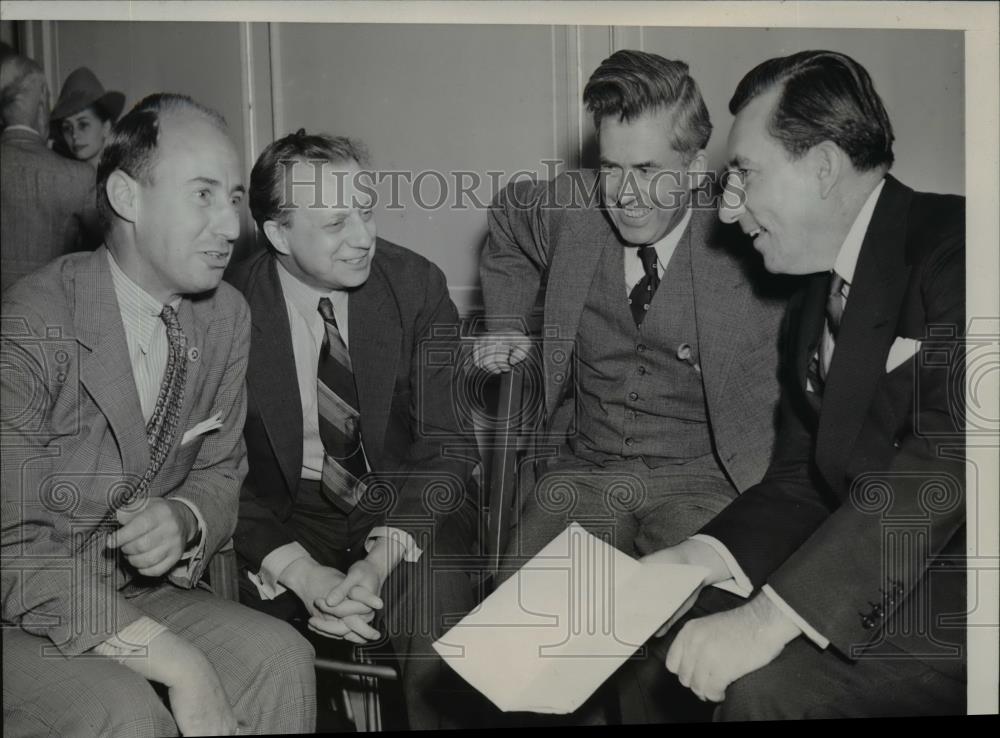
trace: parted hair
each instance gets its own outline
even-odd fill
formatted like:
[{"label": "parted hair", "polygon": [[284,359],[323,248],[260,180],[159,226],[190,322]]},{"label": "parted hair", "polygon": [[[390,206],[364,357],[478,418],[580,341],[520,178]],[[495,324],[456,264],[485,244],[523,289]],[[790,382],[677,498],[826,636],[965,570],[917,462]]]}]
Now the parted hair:
[{"label": "parted hair", "polygon": [[620,50],[604,60],[591,76],[584,89],[583,100],[587,108],[592,114],[599,135],[602,120],[608,116],[616,116],[620,122],[629,122],[650,111],[664,110],[672,112],[671,129],[671,147],[689,159],[706,146],[711,135],[712,127],[709,114],[697,84],[690,74],[688,65],[684,61],[670,60],[656,54],[633,50]]}]

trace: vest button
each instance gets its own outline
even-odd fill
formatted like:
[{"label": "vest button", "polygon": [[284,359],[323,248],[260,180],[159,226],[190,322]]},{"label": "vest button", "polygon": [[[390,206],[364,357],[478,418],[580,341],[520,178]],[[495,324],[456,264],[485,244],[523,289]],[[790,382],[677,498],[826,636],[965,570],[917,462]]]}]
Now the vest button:
[{"label": "vest button", "polygon": [[629,398],[630,400],[635,401],[639,399],[639,397],[638,393],[634,391],[629,393]]},{"label": "vest button", "polygon": [[647,348],[645,344],[638,344],[636,348],[637,352],[641,353],[645,352]]},{"label": "vest button", "polygon": [[630,447],[632,447],[635,443],[634,439],[631,437],[629,437],[625,439],[625,444]]}]

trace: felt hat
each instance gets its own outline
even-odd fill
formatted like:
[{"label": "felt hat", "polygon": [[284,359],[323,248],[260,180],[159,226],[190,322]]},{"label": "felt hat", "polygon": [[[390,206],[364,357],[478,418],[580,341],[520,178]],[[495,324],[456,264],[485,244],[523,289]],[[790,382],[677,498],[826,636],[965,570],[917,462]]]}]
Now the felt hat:
[{"label": "felt hat", "polygon": [[56,103],[50,115],[50,119],[57,120],[78,113],[97,102],[109,115],[112,122],[116,121],[124,108],[125,97],[123,93],[116,91],[106,91],[94,73],[88,67],[80,67],[69,75],[63,85]]}]

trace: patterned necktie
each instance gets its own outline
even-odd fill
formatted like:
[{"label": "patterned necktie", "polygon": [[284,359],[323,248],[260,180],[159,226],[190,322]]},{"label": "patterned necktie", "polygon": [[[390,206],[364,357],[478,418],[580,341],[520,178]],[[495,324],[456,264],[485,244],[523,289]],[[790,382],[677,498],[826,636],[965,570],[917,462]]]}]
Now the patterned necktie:
[{"label": "patterned necktie", "polygon": [[826,319],[823,332],[818,349],[811,358],[808,369],[808,376],[814,392],[818,395],[822,395],[832,359],[835,342],[840,326],[844,310],[844,291],[845,281],[833,271],[829,284],[826,305]]},{"label": "patterned necktie", "polygon": [[175,310],[169,306],[164,306],[159,318],[165,323],[169,349],[167,363],[154,409],[146,425],[147,441],[150,447],[150,464],[139,483],[128,498],[127,503],[145,495],[151,483],[163,465],[173,443],[184,398],[187,368],[187,340],[183,332]]},{"label": "patterned necktie", "polygon": [[834,272],[831,277],[826,306],[826,327],[820,347],[819,355],[820,363],[819,367],[821,380],[825,383],[828,374],[836,340],[839,330],[844,310],[844,303],[843,290],[845,283],[843,279]]},{"label": "patterned necktie", "polygon": [[660,283],[659,273],[657,267],[657,257],[655,249],[651,246],[641,246],[638,250],[638,255],[642,263],[645,273],[643,277],[632,289],[629,296],[629,303],[635,324],[637,328],[641,325],[655,293]]},{"label": "patterned necktie", "polygon": [[350,357],[346,345],[338,328],[331,301],[327,298],[320,298],[318,309],[324,321],[325,333],[321,349],[317,372],[317,384],[319,432],[325,451],[322,475],[322,488],[327,498],[345,512],[350,512],[355,506],[366,488],[359,480],[367,471],[361,440],[357,393]]}]

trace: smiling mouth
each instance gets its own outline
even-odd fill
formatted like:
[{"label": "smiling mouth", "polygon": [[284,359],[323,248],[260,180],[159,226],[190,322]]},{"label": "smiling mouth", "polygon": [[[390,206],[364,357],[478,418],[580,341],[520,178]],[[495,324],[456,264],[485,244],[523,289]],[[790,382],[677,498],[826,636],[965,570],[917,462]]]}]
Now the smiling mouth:
[{"label": "smiling mouth", "polygon": [[360,266],[365,262],[367,258],[367,254],[363,255],[353,259],[345,259],[343,263],[349,264],[355,266]]},{"label": "smiling mouth", "polygon": [[215,250],[202,252],[206,255],[218,261],[227,260],[229,257],[229,251],[216,251]]},{"label": "smiling mouth", "polygon": [[628,220],[640,220],[646,217],[651,212],[651,208],[640,206],[627,206],[619,208],[620,213]]}]

